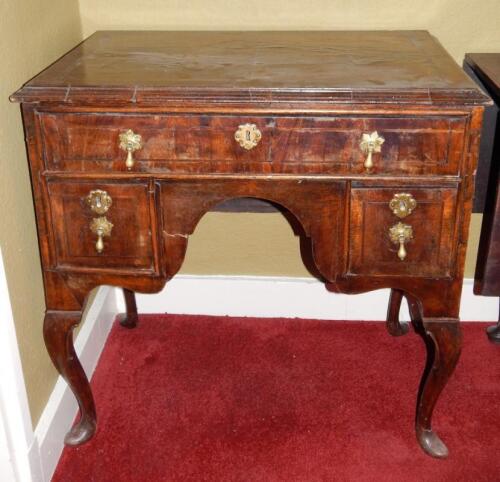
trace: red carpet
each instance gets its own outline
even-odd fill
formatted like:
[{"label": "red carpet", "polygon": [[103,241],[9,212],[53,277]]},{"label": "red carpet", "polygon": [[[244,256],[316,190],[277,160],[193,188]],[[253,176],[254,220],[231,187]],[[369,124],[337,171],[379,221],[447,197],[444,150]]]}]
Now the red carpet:
[{"label": "red carpet", "polygon": [[388,335],[383,324],[297,320],[158,315],[140,317],[140,326],[132,331],[115,325],[92,381],[98,410],[98,430],[94,439],[86,445],[64,451],[53,481],[75,482],[234,481],[242,482],[391,481],[500,481],[500,347],[487,342],[483,324],[464,324],[464,347],[460,363],[435,410],[434,425],[450,449],[450,457],[442,462],[424,455],[416,441],[413,428],[416,393],[425,357],[423,341],[413,333],[397,339]]}]

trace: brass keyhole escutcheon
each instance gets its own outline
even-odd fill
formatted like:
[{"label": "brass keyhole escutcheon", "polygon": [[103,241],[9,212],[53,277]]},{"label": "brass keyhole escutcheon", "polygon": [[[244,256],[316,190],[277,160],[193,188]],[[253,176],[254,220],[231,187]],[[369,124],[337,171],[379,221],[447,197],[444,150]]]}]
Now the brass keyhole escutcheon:
[{"label": "brass keyhole escutcheon", "polygon": [[360,147],[363,153],[367,154],[364,162],[364,166],[367,171],[370,171],[373,167],[373,159],[372,157],[373,153],[381,153],[381,147],[385,140],[383,137],[379,136],[377,131],[375,131],[370,134],[366,133],[363,134],[362,139],[360,143]]},{"label": "brass keyhole escutcheon", "polygon": [[411,194],[405,193],[396,193],[392,199],[389,204],[389,207],[396,216],[400,218],[404,218],[412,213],[417,206],[417,202]]},{"label": "brass keyhole escutcheon", "polygon": [[239,143],[240,146],[247,150],[254,148],[261,141],[262,135],[260,131],[255,124],[251,124],[247,123],[247,124],[240,125],[234,135],[235,140]]},{"label": "brass keyhole escutcheon", "polygon": [[88,194],[86,198],[86,202],[92,211],[96,213],[101,215],[106,213],[112,204],[112,199],[106,191],[100,190],[93,190]]}]

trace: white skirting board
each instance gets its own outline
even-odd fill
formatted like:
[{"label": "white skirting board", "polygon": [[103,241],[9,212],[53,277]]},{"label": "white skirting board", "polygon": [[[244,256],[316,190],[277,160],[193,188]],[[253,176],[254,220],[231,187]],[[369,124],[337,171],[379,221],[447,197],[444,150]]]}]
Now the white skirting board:
[{"label": "white skirting board", "polygon": [[[384,289],[357,295],[346,295],[328,292],[322,283],[311,278],[260,277],[238,276],[212,276],[178,275],[169,282],[161,293],[153,295],[137,294],[138,309],[140,313],[161,313],[194,314],[263,317],[307,318],[311,319],[380,321],[385,320],[390,290]],[[498,299],[494,297],[483,297],[475,296],[472,291],[473,279],[465,279],[463,289],[460,316],[463,321],[496,321],[498,317]],[[402,301],[401,320],[409,321],[409,315],[406,301]]]},{"label": "white skirting board", "polygon": [[[179,275],[169,282],[161,293],[153,295],[137,294],[139,313],[166,313],[296,318],[381,321],[385,319],[389,294],[389,290],[381,290],[359,295],[341,295],[328,292],[320,282],[309,278],[258,277],[238,276],[209,276]],[[49,482],[52,476],[63,448],[63,439],[77,413],[77,403],[66,384],[60,377],[35,431],[35,440],[32,452],[32,465],[42,465],[42,478],[33,478],[37,482]],[[102,287],[98,292],[75,343],[77,353],[88,376],[92,375],[116,314],[125,310],[121,289]],[[498,314],[498,298],[477,297],[472,294],[473,280],[465,280],[461,309],[461,318],[465,321],[496,321]],[[405,302],[402,309],[401,320],[409,320],[408,310]]]}]

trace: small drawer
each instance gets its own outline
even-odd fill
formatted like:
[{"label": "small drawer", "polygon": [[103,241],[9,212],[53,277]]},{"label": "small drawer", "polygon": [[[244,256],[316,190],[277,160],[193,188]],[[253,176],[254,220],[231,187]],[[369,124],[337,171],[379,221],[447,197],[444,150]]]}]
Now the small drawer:
[{"label": "small drawer", "polygon": [[55,240],[55,253],[57,267],[63,269],[83,268],[96,270],[137,271],[155,272],[156,260],[153,237],[155,222],[154,203],[150,202],[150,195],[147,183],[134,182],[120,183],[94,181],[90,182],[53,180],[48,182],[48,188],[50,199],[50,214],[52,218],[53,233]]},{"label": "small drawer", "polygon": [[[256,116],[101,113],[40,113],[45,162],[48,170],[85,171],[108,171],[199,173],[218,173],[363,174],[458,175],[462,157],[466,120],[466,116],[367,116],[359,117],[347,116],[325,117],[299,116]],[[371,155],[372,168],[367,169],[369,136],[373,140],[376,132],[381,139]],[[128,131],[129,137],[128,151],[124,136]]]},{"label": "small drawer", "polygon": [[395,275],[409,275],[419,277],[449,277],[454,248],[457,189],[451,188],[430,188],[396,187],[394,188],[352,188],[350,199],[349,270],[351,274],[376,275],[386,276]]}]

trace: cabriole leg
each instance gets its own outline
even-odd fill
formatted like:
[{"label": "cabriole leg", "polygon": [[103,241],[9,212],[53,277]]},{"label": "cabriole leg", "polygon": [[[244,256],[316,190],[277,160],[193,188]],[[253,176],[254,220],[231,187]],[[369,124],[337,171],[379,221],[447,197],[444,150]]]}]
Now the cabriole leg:
[{"label": "cabriole leg", "polygon": [[122,326],[128,328],[133,328],[137,327],[138,317],[135,294],[133,291],[127,289],[123,289],[125,299],[126,309],[126,313],[118,315],[117,319]]},{"label": "cabriole leg", "polygon": [[417,401],[416,422],[416,434],[419,442],[424,451],[434,457],[443,458],[448,457],[448,450],[437,434],[433,431],[431,421],[434,408],[442,391],[453,372],[460,356],[462,339],[461,330],[457,319],[424,319],[415,321],[416,330],[422,337],[426,345],[427,351],[427,361],[421,382]]},{"label": "cabriole leg", "polygon": [[45,315],[43,331],[45,343],[49,354],[52,361],[58,371],[68,384],[76,398],[80,409],[80,418],[76,425],[66,434],[65,443],[72,446],[81,444],[92,438],[96,429],[96,410],[89,382],[75,352],[73,342],[73,328],[80,323],[82,312],[47,311]]},{"label": "cabriole leg", "polygon": [[388,309],[386,323],[386,327],[389,333],[393,336],[400,336],[408,333],[409,329],[409,325],[406,323],[401,323],[399,319],[400,310],[402,299],[404,294],[403,291],[396,289],[391,289]]}]

